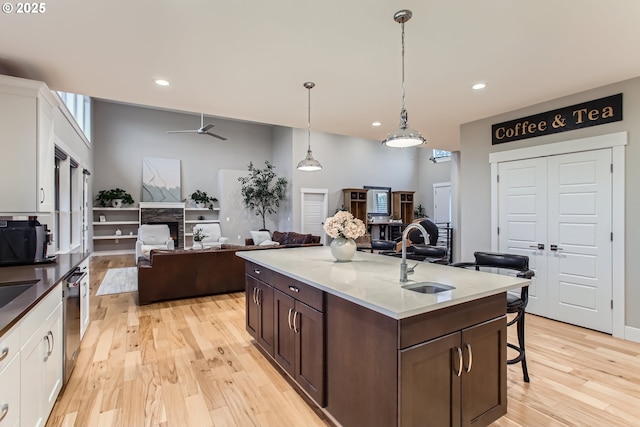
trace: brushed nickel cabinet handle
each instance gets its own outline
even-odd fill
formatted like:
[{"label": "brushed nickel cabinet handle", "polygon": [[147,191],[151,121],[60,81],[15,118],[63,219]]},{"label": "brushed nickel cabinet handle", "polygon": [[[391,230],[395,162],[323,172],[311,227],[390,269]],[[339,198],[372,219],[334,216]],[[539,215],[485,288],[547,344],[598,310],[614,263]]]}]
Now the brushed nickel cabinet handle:
[{"label": "brushed nickel cabinet handle", "polygon": [[471,370],[473,361],[472,350],[471,346],[469,343],[465,343],[465,347],[469,355],[469,361],[468,366],[465,366],[465,370],[468,374]]},{"label": "brushed nickel cabinet handle", "polygon": [[295,333],[298,333],[299,331],[296,326],[296,320],[298,313],[297,311],[294,312],[293,323],[293,328]]},{"label": "brushed nickel cabinet handle", "polygon": [[4,347],[2,350],[2,353],[0,355],[0,361],[4,360],[8,355],[9,353],[9,349],[8,347]]},{"label": "brushed nickel cabinet handle", "polygon": [[460,347],[456,347],[456,348],[458,355],[458,370],[456,374],[459,378],[461,376],[463,367],[463,353],[461,348]]},{"label": "brushed nickel cabinet handle", "polygon": [[288,311],[288,323],[289,329],[293,329],[292,327],[291,318],[292,310],[294,309],[290,308]]},{"label": "brushed nickel cabinet handle", "polygon": [[41,198],[40,203],[44,203],[45,201],[45,192],[44,188],[41,187],[40,192],[41,190]]},{"label": "brushed nickel cabinet handle", "polygon": [[290,290],[297,293],[299,292],[299,288],[298,287],[292,286],[290,284],[289,289]]},{"label": "brushed nickel cabinet handle", "polygon": [[256,293],[257,289],[255,286],[253,289],[253,301],[256,305],[258,304],[257,301]]},{"label": "brushed nickel cabinet handle", "polygon": [[51,350],[48,352],[47,357],[51,355],[52,354],[55,347],[55,343],[54,336],[51,330],[50,329],[46,335],[51,337]]},{"label": "brushed nickel cabinet handle", "polygon": [[262,273],[261,272],[259,269],[254,269],[254,273],[258,275]]},{"label": "brushed nickel cabinet handle", "polygon": [[257,291],[257,305],[261,306],[261,289],[258,288]]},{"label": "brushed nickel cabinet handle", "polygon": [[5,418],[9,410],[9,405],[10,404],[6,403],[2,405],[0,416],[0,422]]}]

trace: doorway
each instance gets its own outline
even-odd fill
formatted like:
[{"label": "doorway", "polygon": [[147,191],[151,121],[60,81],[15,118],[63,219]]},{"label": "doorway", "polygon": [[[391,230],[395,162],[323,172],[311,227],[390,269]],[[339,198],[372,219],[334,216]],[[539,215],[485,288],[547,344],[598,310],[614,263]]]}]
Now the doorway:
[{"label": "doorway", "polygon": [[301,188],[301,232],[305,234],[311,234],[322,237],[320,241],[324,246],[326,240],[326,236],[323,228],[325,219],[327,218],[328,204],[328,189]]},{"label": "doorway", "polygon": [[440,224],[441,223],[451,223],[451,182],[444,182],[442,183],[433,183],[433,222]]},{"label": "doorway", "polygon": [[530,256],[530,267],[537,273],[531,284],[528,312],[619,336],[624,336],[624,147],[627,133],[621,133],[490,154],[492,166],[492,219],[495,231],[492,235],[492,250],[515,253]]}]

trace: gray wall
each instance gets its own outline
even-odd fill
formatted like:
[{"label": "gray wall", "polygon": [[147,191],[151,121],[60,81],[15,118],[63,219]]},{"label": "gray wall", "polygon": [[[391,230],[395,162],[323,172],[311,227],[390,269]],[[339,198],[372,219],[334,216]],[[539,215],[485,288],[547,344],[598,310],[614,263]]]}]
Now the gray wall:
[{"label": "gray wall", "polygon": [[432,149],[420,149],[419,166],[419,174],[418,176],[419,182],[415,205],[422,204],[425,209],[427,216],[433,218],[434,214],[433,209],[433,183],[451,182],[451,162],[447,161],[434,164],[429,159],[432,154]]},{"label": "gray wall", "polygon": [[[640,99],[640,77],[539,104],[497,116],[461,125],[461,150],[457,173],[460,179],[458,192],[460,211],[458,217],[458,225],[462,259],[471,259],[475,250],[489,250],[491,243],[491,236],[489,228],[491,212],[490,201],[490,174],[489,153],[546,144],[624,131],[628,131],[628,144],[625,149],[626,155],[625,199],[626,271],[626,325],[640,328],[640,311],[635,309],[640,301],[640,287],[635,285],[640,281],[640,273],[635,267],[635,261],[640,255],[640,222],[636,220],[640,215],[640,200],[637,196],[640,178]],[[611,95],[623,92],[623,121],[567,132],[491,146],[491,125],[497,123],[576,104]]]},{"label": "gray wall", "polygon": [[129,191],[137,202],[141,202],[142,186],[142,159],[146,157],[181,159],[181,186],[182,198],[186,198],[198,188],[218,198],[218,170],[224,169],[246,170],[250,160],[259,166],[265,160],[271,160],[272,144],[272,131],[271,126],[205,117],[205,123],[215,124],[212,132],[227,137],[227,142],[206,135],[188,134],[166,134],[166,130],[196,129],[200,127],[200,116],[190,114],[153,109],[102,101],[94,101],[94,114],[93,156],[95,165],[93,181],[93,196],[100,190],[119,187]]}]

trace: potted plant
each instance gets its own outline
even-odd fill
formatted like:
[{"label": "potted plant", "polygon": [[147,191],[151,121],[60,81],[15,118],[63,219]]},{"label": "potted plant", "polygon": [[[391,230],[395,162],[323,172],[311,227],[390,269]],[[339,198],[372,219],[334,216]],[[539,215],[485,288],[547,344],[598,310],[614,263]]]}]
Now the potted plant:
[{"label": "potted plant", "polygon": [[241,183],[241,194],[246,207],[255,211],[256,215],[262,218],[263,229],[267,229],[265,219],[266,214],[272,214],[276,213],[279,206],[279,202],[286,199],[286,193],[287,179],[280,177],[276,177],[275,168],[269,161],[265,161],[265,168],[261,169],[255,168],[251,161],[248,167],[249,176],[237,178]]},{"label": "potted plant", "polygon": [[414,214],[415,218],[422,218],[426,217],[426,212],[424,208],[421,204],[419,204],[414,211]]},{"label": "potted plant", "polygon": [[218,201],[215,197],[211,197],[205,192],[200,190],[196,190],[195,192],[190,195],[191,200],[193,200],[198,208],[207,207],[212,208],[211,204]]},{"label": "potted plant", "polygon": [[194,229],[193,237],[194,243],[196,243],[201,249],[202,247],[202,240],[206,237],[208,237],[203,231],[201,228],[198,228]]},{"label": "potted plant", "polygon": [[114,207],[122,207],[123,204],[133,204],[134,200],[130,194],[124,190],[119,188],[114,188],[116,189],[104,190],[99,191],[96,197],[96,200],[101,207],[106,207],[110,205]]}]

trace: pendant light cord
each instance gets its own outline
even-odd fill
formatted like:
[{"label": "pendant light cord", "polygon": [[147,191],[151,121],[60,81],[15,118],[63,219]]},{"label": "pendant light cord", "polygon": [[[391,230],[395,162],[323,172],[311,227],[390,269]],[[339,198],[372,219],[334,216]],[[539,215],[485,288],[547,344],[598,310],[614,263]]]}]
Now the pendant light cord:
[{"label": "pendant light cord", "polygon": [[401,37],[402,51],[401,49],[402,55],[402,112],[406,111],[405,104],[405,37],[404,22],[405,21],[401,22]]},{"label": "pendant light cord", "polygon": [[310,97],[311,87],[308,87],[308,152],[310,152],[311,151],[310,146],[310,124],[311,112],[311,108]]}]

